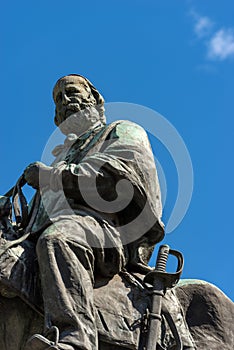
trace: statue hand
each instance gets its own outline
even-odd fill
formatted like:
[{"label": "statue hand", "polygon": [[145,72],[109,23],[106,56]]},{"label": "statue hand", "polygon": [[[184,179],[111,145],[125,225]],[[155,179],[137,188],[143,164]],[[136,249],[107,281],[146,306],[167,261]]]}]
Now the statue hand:
[{"label": "statue hand", "polygon": [[24,171],[24,177],[27,183],[27,184],[36,189],[39,189],[39,187],[43,187],[47,185],[49,182],[49,175],[52,168],[53,167],[49,167],[44,164],[40,162],[34,162],[29,165]]}]

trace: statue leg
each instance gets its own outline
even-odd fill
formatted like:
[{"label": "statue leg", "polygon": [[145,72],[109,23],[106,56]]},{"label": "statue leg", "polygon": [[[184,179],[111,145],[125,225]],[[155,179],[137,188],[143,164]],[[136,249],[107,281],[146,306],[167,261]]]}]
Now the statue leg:
[{"label": "statue leg", "polygon": [[[93,299],[94,267],[94,262],[96,258],[100,261],[95,261],[99,265],[99,269],[105,258],[103,249],[92,249],[90,242],[96,245],[97,241],[104,243],[105,238],[102,228],[96,220],[87,216],[88,217],[79,217],[79,222],[76,220],[61,220],[47,228],[40,237],[37,244],[37,252],[41,281],[45,315],[45,328],[48,329],[53,326],[57,326],[60,332],[59,343],[59,348],[76,350],[80,349],[93,350],[98,348],[98,340],[95,322]],[[120,264],[114,270],[121,268]],[[119,261],[122,261],[122,257],[119,257]]]}]

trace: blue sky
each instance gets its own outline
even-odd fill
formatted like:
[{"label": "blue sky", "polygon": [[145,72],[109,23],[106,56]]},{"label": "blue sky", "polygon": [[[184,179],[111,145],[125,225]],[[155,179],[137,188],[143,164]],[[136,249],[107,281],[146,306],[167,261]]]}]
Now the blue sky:
[{"label": "blue sky", "polygon": [[[2,108],[0,145],[1,149],[1,170],[0,193],[4,193],[11,187],[28,164],[40,159],[45,145],[54,128],[53,122],[54,108],[51,93],[54,84],[59,77],[71,73],[79,73],[88,77],[103,94],[107,102],[131,102],[151,108],[161,114],[173,124],[183,139],[191,156],[194,172],[194,190],[189,210],[179,226],[165,238],[164,242],[183,252],[185,257],[184,278],[204,279],[217,285],[234,300],[233,233],[233,202],[234,194],[233,177],[234,124],[233,120],[234,104],[233,74],[234,70],[234,4],[232,0],[215,1],[133,0],[105,1],[42,1],[34,3],[27,1],[3,3],[1,14],[1,88]],[[165,206],[163,220],[167,224],[177,195],[177,176],[175,167],[166,150],[152,138],[154,152],[162,165],[166,177],[168,194]]]}]

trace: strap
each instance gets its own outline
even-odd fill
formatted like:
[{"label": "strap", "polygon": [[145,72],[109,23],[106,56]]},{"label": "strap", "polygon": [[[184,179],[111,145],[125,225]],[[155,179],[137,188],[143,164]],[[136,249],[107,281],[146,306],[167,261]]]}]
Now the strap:
[{"label": "strap", "polygon": [[12,197],[13,191],[14,193],[15,186],[13,186],[9,191],[4,194],[4,197],[10,197],[8,198]]},{"label": "strap", "polygon": [[182,350],[183,348],[182,341],[175,323],[169,311],[165,305],[163,303],[162,305],[162,313],[165,317],[167,321],[174,338],[176,343],[175,347],[173,347],[173,350]]},{"label": "strap", "polygon": [[25,228],[27,226],[28,222],[28,204],[26,199],[22,191],[22,186],[24,186],[26,182],[23,175],[22,175],[17,182],[13,190],[12,197],[13,208],[16,220],[17,225],[21,228]]}]

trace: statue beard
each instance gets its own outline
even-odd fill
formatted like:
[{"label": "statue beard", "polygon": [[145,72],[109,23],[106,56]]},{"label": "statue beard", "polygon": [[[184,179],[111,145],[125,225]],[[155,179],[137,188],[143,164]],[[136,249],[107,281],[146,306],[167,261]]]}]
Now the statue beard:
[{"label": "statue beard", "polygon": [[[60,115],[62,114],[56,113],[55,118],[55,119],[59,125],[58,126],[62,133],[66,135],[70,134],[72,133],[77,135],[78,137],[84,133],[89,131],[89,130],[94,128],[99,125],[101,126],[102,124],[99,113],[95,105],[87,106],[86,104],[85,108],[77,111],[75,111],[64,120],[64,117]],[[79,105],[79,109],[80,108],[84,107]]]}]

